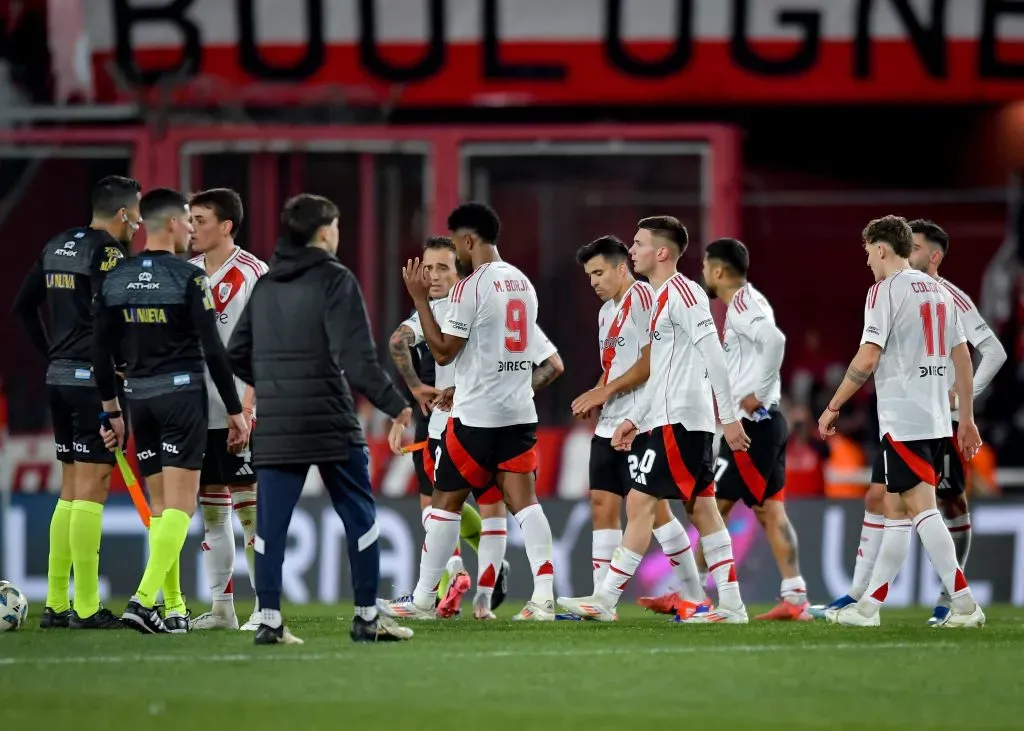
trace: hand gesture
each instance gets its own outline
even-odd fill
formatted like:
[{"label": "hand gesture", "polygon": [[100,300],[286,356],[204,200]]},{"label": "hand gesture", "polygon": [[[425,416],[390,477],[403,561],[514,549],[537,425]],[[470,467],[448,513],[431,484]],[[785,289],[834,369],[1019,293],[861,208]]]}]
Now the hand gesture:
[{"label": "hand gesture", "polygon": [[449,387],[440,392],[438,396],[432,404],[432,408],[447,412],[450,412],[453,406],[455,391],[455,387]]},{"label": "hand gesture", "polygon": [[591,389],[578,397],[572,402],[571,407],[573,414],[578,418],[587,418],[592,410],[599,408],[607,402],[611,394],[605,386],[599,386]]},{"label": "hand gesture", "polygon": [[961,453],[966,461],[970,461],[976,455],[983,443],[976,425],[973,420],[961,420],[959,424],[957,438]]},{"label": "hand gesture", "polygon": [[402,445],[404,436],[407,426],[397,419],[392,421],[387,440],[389,447],[394,455],[402,455]]},{"label": "hand gesture", "polygon": [[410,391],[418,404],[423,415],[428,416],[431,408],[436,399],[440,396],[441,392],[439,389],[423,384],[421,384]]},{"label": "hand gesture", "polygon": [[420,259],[416,258],[412,260],[408,260],[406,265],[402,269],[402,274],[403,280],[410,295],[414,301],[425,301],[429,299],[430,284],[427,271],[424,268]]},{"label": "hand gesture", "polygon": [[242,452],[248,444],[250,427],[246,417],[241,413],[228,415],[228,430],[227,449],[230,454],[238,454]]},{"label": "hand gesture", "polygon": [[754,394],[749,394],[742,399],[740,403],[740,408],[748,414],[753,414],[764,405],[758,400]]},{"label": "hand gesture", "polygon": [[611,446],[618,451],[629,451],[635,438],[638,433],[638,427],[633,421],[626,419],[616,429],[611,438]]},{"label": "hand gesture", "polygon": [[744,430],[739,420],[723,425],[723,435],[731,450],[736,451],[746,451],[750,445],[750,439]]}]

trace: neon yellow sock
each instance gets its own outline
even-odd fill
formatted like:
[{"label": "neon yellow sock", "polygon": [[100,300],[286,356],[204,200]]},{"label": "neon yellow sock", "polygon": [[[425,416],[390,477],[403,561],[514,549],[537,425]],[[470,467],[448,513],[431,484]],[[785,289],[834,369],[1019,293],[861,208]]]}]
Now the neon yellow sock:
[{"label": "neon yellow sock", "polygon": [[162,586],[162,590],[165,606],[165,615],[173,612],[177,612],[184,616],[187,611],[180,585],[180,553],[178,554],[167,573]]},{"label": "neon yellow sock", "polygon": [[143,576],[136,594],[139,601],[144,607],[150,608],[155,604],[155,599],[171,568],[177,561],[187,536],[190,518],[185,512],[174,509],[166,509],[159,518],[154,518],[151,523],[150,534],[150,545],[151,553]]},{"label": "neon yellow sock", "polygon": [[69,535],[70,548],[75,580],[75,610],[79,617],[83,619],[90,617],[98,611],[100,602],[98,575],[100,542],[101,544],[103,504],[82,500],[76,500],[72,502]]},{"label": "neon yellow sock", "polygon": [[477,553],[482,529],[482,522],[481,517],[477,510],[467,503],[463,503],[461,514],[460,538],[465,541],[470,545],[474,552]]},{"label": "neon yellow sock", "polygon": [[69,586],[72,564],[70,544],[70,528],[72,509],[72,502],[58,499],[50,522],[48,565],[47,579],[48,583],[46,606],[59,613],[70,609]]}]

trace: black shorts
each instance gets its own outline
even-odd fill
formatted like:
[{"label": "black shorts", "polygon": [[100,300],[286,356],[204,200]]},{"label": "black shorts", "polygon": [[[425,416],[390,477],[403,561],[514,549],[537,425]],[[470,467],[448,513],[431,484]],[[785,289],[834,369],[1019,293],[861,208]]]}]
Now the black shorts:
[{"label": "black shorts", "polygon": [[611,445],[611,439],[595,435],[592,439],[589,462],[589,480],[590,490],[604,491],[624,497],[635,484],[630,472],[629,454],[614,449]]},{"label": "black shorts", "polygon": [[467,426],[457,419],[450,419],[446,427],[435,472],[435,489],[444,492],[454,492],[470,488],[478,504],[494,503],[502,499],[495,483],[497,472],[535,473],[538,466],[535,423],[488,428]]},{"label": "black shorts", "polygon": [[428,446],[413,453],[413,461],[417,482],[418,491],[421,496],[430,497],[433,491],[433,483],[435,464],[435,459],[432,452],[433,447],[431,446],[436,440],[430,440]]},{"label": "black shorts", "polygon": [[633,480],[632,488],[659,499],[680,499],[688,501],[693,497],[711,497],[715,496],[714,473],[713,434],[706,432],[689,432],[680,423],[658,427],[637,438],[628,457],[628,467]]},{"label": "black shorts", "polygon": [[946,452],[943,459],[941,477],[937,491],[937,497],[948,500],[954,500],[966,492],[966,482],[967,466],[960,449],[957,439],[957,434],[959,426],[957,422],[952,423],[953,436],[948,441]]},{"label": "black shorts", "polygon": [[756,422],[746,419],[742,419],[742,426],[752,442],[747,452],[733,452],[723,438],[720,448],[715,472],[716,492],[718,498],[736,502],[741,500],[749,507],[762,505],[769,499],[782,500],[785,483],[786,457],[786,445],[788,437],[788,427],[782,414],[777,410],[771,410],[771,418]]},{"label": "black shorts", "polygon": [[79,386],[47,384],[47,391],[57,458],[60,462],[69,464],[75,462],[103,464],[115,464],[114,454],[106,448],[100,435],[100,414],[103,410],[101,398],[94,382],[90,380]]},{"label": "black shorts", "polygon": [[205,455],[201,469],[200,486],[250,486],[256,483],[256,475],[251,463],[250,454],[247,450],[244,454],[234,455],[227,450],[228,429],[212,429],[207,432]]},{"label": "black shorts", "polygon": [[158,474],[165,466],[198,471],[202,469],[207,445],[208,403],[205,389],[195,389],[143,399],[128,399],[137,455],[143,477]]},{"label": "black shorts", "polygon": [[940,476],[943,472],[944,461],[948,439],[930,439],[898,442],[885,435],[882,440],[879,451],[873,464],[871,483],[885,484],[888,492],[898,494],[908,491],[923,482],[933,486],[938,486]]}]

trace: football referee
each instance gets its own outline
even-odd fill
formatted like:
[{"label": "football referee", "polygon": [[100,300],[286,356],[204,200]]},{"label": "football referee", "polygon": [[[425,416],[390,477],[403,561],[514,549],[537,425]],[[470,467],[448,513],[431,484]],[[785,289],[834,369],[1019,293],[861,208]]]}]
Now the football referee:
[{"label": "football referee", "polygon": [[[140,468],[150,493],[152,516],[149,541],[150,555],[141,583],[122,616],[124,624],[143,633],[184,633],[188,631],[188,614],[180,589],[178,561],[195,507],[207,439],[208,402],[205,388],[204,361],[228,412],[228,448],[236,454],[248,442],[248,430],[225,351],[217,329],[205,271],[175,256],[186,252],[193,229],[186,197],[172,189],[154,189],[141,197],[140,210],[147,229],[147,248],[110,271],[95,300],[94,363],[96,382],[113,431],[101,431],[108,449],[123,441],[124,429],[114,389],[114,367],[111,354],[119,349],[126,361],[124,392],[130,414]],[[166,612],[162,618],[155,608],[156,594],[163,590]]]},{"label": "football referee", "polygon": [[282,216],[283,233],[269,271],[259,280],[230,339],[228,353],[236,376],[253,387],[260,410],[259,428],[253,432],[252,458],[261,482],[257,495],[256,584],[260,615],[255,644],[302,643],[284,627],[280,609],[282,570],[289,523],[311,465],[316,465],[345,528],[357,610],[349,631],[354,642],[395,641],[411,638],[413,632],[376,613],[379,574],[379,534],[368,469],[368,451],[349,384],[398,423],[408,426],[413,413],[378,361],[361,291],[351,271],[335,259],[339,239],[337,207],[324,197],[302,194],[286,202]]}]

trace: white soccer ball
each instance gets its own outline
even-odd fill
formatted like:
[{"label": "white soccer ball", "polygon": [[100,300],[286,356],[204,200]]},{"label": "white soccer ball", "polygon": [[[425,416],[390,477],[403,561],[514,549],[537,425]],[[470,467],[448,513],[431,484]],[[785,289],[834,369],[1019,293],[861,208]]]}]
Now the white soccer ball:
[{"label": "white soccer ball", "polygon": [[0,584],[0,632],[15,630],[24,625],[28,612],[28,602],[24,595],[13,585],[3,580]]}]

